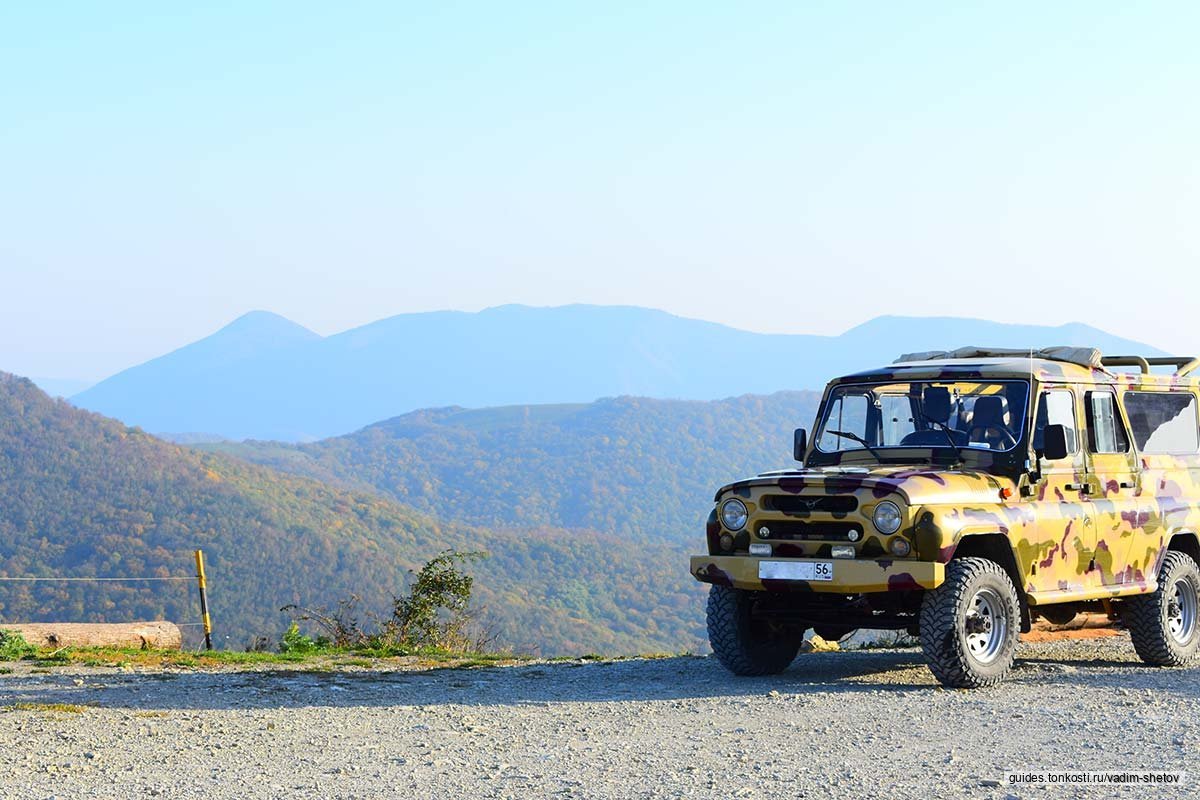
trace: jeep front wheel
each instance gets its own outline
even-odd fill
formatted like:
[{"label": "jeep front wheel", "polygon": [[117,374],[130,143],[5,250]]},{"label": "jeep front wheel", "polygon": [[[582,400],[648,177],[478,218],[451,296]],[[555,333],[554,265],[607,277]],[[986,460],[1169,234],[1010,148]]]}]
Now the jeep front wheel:
[{"label": "jeep front wheel", "polygon": [[740,676],[759,676],[781,673],[795,659],[803,638],[803,630],[777,625],[768,620],[754,618],[755,593],[714,585],[710,590],[707,605],[707,626],[709,641],[718,660],[731,672]]},{"label": "jeep front wheel", "polygon": [[920,614],[920,640],[928,665],[935,676],[943,685],[954,688],[978,688],[999,683],[1012,668],[1020,629],[1020,610],[1017,592],[1005,569],[989,559],[970,557],[956,560],[947,565],[945,581],[936,589],[925,593]]},{"label": "jeep front wheel", "polygon": [[1156,666],[1187,666],[1200,660],[1200,569],[1189,555],[1177,551],[1169,551],[1164,558],[1158,577],[1158,587],[1155,592],[1129,598],[1123,604],[1123,619],[1130,633],[1136,652],[1145,663]]}]

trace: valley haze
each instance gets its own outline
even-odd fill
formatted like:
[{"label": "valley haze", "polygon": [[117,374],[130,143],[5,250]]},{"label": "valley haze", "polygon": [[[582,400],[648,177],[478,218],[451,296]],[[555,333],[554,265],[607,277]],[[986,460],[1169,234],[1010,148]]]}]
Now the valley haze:
[{"label": "valley haze", "polygon": [[755,333],[641,307],[578,305],[544,308],[508,304],[475,313],[450,311],[396,315],[325,338],[270,311],[250,312],[206,338],[115,375],[72,397],[76,405],[151,431],[191,440],[226,438],[310,441],[351,432],[370,424],[419,409],[452,406],[483,407],[533,403],[580,403],[621,395],[700,400],[800,389],[820,389],[831,376],[892,362],[900,353],[972,345],[1025,348],[1065,345],[1096,346],[1109,353],[1162,354],[1157,349],[1078,323],[1056,326],[1019,325],[956,317],[879,317],[836,336]]}]

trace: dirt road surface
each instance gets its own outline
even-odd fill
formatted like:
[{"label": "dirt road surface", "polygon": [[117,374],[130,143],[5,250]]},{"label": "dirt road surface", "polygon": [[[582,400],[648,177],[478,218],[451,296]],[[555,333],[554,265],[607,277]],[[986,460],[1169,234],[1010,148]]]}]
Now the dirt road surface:
[{"label": "dirt road surface", "polygon": [[[1200,671],[1149,669],[1138,664],[1127,638],[1023,644],[1012,680],[995,689],[951,692],[936,686],[916,650],[803,654],[783,676],[740,680],[704,656],[610,662],[565,662],[423,672],[371,669],[331,672],[282,670],[134,672],[105,668],[57,668],[45,675],[22,665],[0,678],[0,796],[8,798],[390,798],[775,798],[925,798],[1192,797],[1200,795]],[[1191,772],[1179,787],[1011,787],[1001,783],[1006,770],[1173,769]]]}]

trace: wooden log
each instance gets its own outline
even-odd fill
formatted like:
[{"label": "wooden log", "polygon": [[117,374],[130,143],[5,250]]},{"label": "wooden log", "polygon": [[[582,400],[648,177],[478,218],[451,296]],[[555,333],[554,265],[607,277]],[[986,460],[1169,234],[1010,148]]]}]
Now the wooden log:
[{"label": "wooden log", "polygon": [[30,645],[40,647],[106,647],[166,649],[177,650],[182,648],[182,638],[180,630],[174,623],[163,621],[104,624],[76,623],[0,623],[0,630],[19,632]]}]

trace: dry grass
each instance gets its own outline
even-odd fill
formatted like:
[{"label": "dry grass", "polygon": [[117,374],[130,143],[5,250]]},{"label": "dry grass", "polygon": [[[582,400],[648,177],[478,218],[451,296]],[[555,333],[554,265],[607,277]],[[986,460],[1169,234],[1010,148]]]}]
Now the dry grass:
[{"label": "dry grass", "polygon": [[46,703],[24,702],[14,704],[4,707],[4,711],[26,711],[60,713],[78,714],[83,712],[89,707],[81,705],[64,703]]},{"label": "dry grass", "polygon": [[509,654],[445,653],[433,651],[400,654],[383,651],[330,649],[301,653],[213,651],[189,651],[88,647],[58,649],[51,659],[48,653],[39,653],[31,659],[36,667],[108,667],[112,668],[217,670],[250,667],[293,667],[297,669],[326,671],[347,668],[372,669],[414,669],[460,668],[509,665],[523,663],[530,659]]}]

